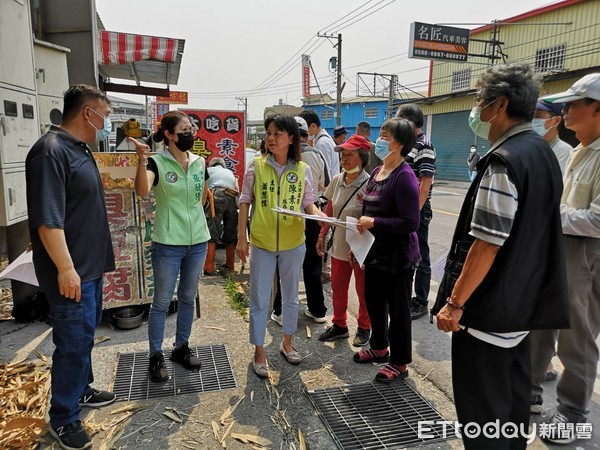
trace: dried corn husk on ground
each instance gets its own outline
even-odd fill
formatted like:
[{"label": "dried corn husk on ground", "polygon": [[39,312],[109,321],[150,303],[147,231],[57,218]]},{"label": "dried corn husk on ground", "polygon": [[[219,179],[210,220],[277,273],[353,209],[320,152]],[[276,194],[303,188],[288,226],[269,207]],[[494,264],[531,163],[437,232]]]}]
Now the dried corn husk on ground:
[{"label": "dried corn husk on ground", "polygon": [[11,320],[12,318],[13,301],[12,296],[12,289],[8,288],[0,288],[0,320]]},{"label": "dried corn husk on ground", "polygon": [[[12,291],[9,280],[5,280],[1,283],[0,290],[0,320],[11,320],[12,318],[13,301],[12,300]],[[4,270],[8,265],[8,259],[6,255],[2,255],[0,258],[0,272]]]},{"label": "dried corn husk on ground", "polygon": [[31,449],[36,448],[39,436],[45,433],[46,425],[45,417],[47,412],[50,384],[50,365],[45,356],[38,354],[38,359],[29,359],[0,365],[0,448],[5,449],[17,448],[22,449]]}]

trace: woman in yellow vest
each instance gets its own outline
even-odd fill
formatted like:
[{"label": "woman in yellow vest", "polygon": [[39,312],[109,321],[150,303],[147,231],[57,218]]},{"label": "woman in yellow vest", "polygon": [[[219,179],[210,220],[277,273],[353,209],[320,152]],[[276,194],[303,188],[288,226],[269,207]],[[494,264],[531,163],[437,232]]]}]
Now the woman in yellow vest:
[{"label": "woman in yellow vest", "polygon": [[[299,364],[302,358],[292,344],[292,336],[297,328],[298,304],[298,285],[305,252],[304,219],[276,213],[272,208],[277,206],[296,211],[304,210],[308,214],[323,215],[314,204],[310,168],[301,161],[300,135],[296,122],[291,116],[276,115],[265,120],[266,138],[266,154],[257,157],[248,165],[239,202],[239,215],[237,254],[244,264],[249,255],[250,265],[250,343],[255,346],[253,369],[257,376],[265,378],[270,375],[264,345],[273,278],[277,267],[281,276],[283,337],[279,350],[290,364]],[[246,235],[250,203],[254,206],[250,226],[250,247]]]},{"label": "woman in yellow vest", "polygon": [[207,251],[207,243],[210,238],[203,207],[207,195],[206,166],[204,159],[190,152],[194,141],[194,133],[189,117],[180,111],[171,111],[163,116],[159,130],[154,134],[154,141],[164,141],[166,151],[148,158],[148,147],[130,138],[135,144],[139,160],[135,181],[136,194],[144,197],[153,188],[156,205],[151,251],[154,282],[154,296],[148,323],[149,347],[149,376],[152,381],[161,382],[169,380],[169,375],[165,366],[162,348],[166,316],[173,296],[178,275],[179,281],[177,292],[178,308],[175,347],[170,356],[171,360],[180,364],[189,370],[198,370],[201,362],[188,346],[194,314],[194,302]]}]

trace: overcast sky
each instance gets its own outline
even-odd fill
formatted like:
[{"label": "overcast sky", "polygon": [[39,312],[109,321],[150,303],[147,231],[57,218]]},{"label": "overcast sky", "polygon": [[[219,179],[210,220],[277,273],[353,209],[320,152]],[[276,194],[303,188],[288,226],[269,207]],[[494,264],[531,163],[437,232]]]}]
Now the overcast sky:
[{"label": "overcast sky", "polygon": [[[243,109],[243,105],[234,97],[247,97],[249,119],[262,118],[264,108],[278,103],[280,99],[289,104],[300,105],[302,95],[300,53],[310,53],[313,67],[322,90],[335,98],[335,75],[329,71],[329,59],[338,52],[327,39],[315,37],[318,32],[332,33],[338,31],[342,34],[342,68],[346,85],[342,97],[356,97],[356,72],[373,72],[398,75],[399,83],[423,92],[428,75],[429,61],[407,58],[410,23],[416,21],[428,23],[461,24],[455,26],[469,28],[498,19],[505,19],[557,1],[545,0],[505,0],[493,1],[471,0],[422,0],[418,1],[394,0],[180,0],[96,0],[97,10],[107,30],[185,39],[185,47],[178,84],[170,89],[190,92],[190,107],[201,109]],[[115,95],[143,102],[143,96]],[[319,93],[314,86],[311,93]]]}]

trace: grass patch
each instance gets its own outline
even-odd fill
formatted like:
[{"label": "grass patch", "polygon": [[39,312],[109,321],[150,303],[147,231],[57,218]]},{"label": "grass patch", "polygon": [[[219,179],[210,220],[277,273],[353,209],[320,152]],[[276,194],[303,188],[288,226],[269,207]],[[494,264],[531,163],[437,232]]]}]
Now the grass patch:
[{"label": "grass patch", "polygon": [[249,304],[249,300],[241,284],[236,282],[231,278],[227,278],[225,284],[225,290],[229,298],[228,303],[241,315],[247,319],[248,313]]}]

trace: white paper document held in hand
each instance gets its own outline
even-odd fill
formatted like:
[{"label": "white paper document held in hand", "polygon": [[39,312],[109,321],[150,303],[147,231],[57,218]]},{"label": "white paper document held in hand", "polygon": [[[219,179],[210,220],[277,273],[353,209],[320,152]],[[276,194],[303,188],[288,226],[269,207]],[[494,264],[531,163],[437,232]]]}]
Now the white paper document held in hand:
[{"label": "white paper document held in hand", "polygon": [[361,235],[357,229],[357,225],[358,219],[351,217],[347,217],[346,241],[349,245],[354,256],[360,266],[363,266],[366,257],[375,239],[373,235],[366,229]]}]

